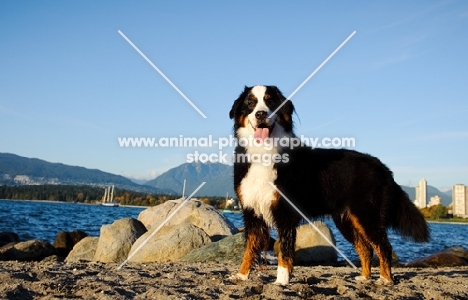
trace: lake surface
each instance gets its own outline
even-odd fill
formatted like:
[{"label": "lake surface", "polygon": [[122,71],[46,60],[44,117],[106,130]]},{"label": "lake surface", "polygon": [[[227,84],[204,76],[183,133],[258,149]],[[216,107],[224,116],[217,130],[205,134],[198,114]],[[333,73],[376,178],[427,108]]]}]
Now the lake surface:
[{"label": "lake surface", "polygon": [[[106,207],[98,205],[94,205],[54,202],[0,200],[0,231],[12,231],[18,234],[22,240],[41,239],[53,242],[58,232],[65,231],[82,230],[91,236],[99,236],[100,227],[105,224],[110,224],[121,218],[137,218],[140,212],[144,210],[144,207]],[[389,234],[390,242],[401,261],[406,262],[413,259],[427,256],[448,247],[461,245],[468,250],[468,225],[430,223],[431,235],[431,242],[426,244],[419,244],[404,240],[391,230]],[[330,219],[324,219],[334,233],[337,247],[349,258],[353,260],[358,259],[353,247],[343,238]],[[223,213],[237,227],[243,227],[242,213]],[[274,231],[271,236],[276,237]]]}]

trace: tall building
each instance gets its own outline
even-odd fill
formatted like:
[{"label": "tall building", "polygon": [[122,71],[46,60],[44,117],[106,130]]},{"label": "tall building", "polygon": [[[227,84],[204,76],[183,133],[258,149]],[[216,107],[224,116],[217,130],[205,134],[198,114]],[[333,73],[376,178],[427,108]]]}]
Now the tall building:
[{"label": "tall building", "polygon": [[416,198],[414,202],[415,205],[420,208],[425,208],[427,205],[427,192],[426,194],[427,186],[427,182],[423,177],[415,188],[416,192]]},{"label": "tall building", "polygon": [[457,184],[453,186],[452,193],[452,207],[454,216],[468,217],[468,187],[463,184]]}]

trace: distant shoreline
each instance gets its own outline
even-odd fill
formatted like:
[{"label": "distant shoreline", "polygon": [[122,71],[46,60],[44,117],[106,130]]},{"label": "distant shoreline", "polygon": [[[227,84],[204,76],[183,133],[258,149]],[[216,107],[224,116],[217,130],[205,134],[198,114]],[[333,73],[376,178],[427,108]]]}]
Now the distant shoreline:
[{"label": "distant shoreline", "polygon": [[442,221],[426,220],[427,223],[431,223],[446,224],[463,225],[468,225],[468,221],[466,222],[460,222]]},{"label": "distant shoreline", "polygon": [[[19,201],[36,202],[51,203],[70,204],[91,205],[100,205],[100,203],[94,203],[72,202],[59,201],[47,200],[33,200],[13,199],[0,199],[0,201]],[[427,223],[442,224],[466,225],[468,225],[468,220],[465,222],[440,221],[430,220],[426,220]],[[137,208],[150,208],[151,206],[126,205],[125,205],[118,205],[122,207]],[[242,211],[238,210],[234,211],[226,210],[220,210],[221,212],[238,213],[242,213]]]},{"label": "distant shoreline", "polygon": [[[15,199],[0,199],[0,201],[20,201],[33,202],[37,202],[54,203],[71,204],[76,204],[73,202],[60,201],[48,200],[33,200]],[[79,203],[82,204],[88,204],[92,205],[93,204],[87,203]]]}]

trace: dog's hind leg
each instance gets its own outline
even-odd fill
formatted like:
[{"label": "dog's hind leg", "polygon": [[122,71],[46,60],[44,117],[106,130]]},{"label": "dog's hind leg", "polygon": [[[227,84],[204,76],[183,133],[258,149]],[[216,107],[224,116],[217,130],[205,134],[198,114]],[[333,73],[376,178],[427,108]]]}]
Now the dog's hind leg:
[{"label": "dog's hind leg", "polygon": [[343,235],[354,247],[360,259],[362,271],[360,276],[354,277],[358,281],[365,282],[370,281],[371,277],[371,261],[373,253],[372,248],[369,243],[364,240],[364,236],[356,229],[351,221],[347,217],[347,215],[334,215],[333,219],[337,227]]},{"label": "dog's hind leg", "polygon": [[252,209],[245,209],[243,213],[244,213],[244,227],[245,225],[244,233],[246,244],[245,250],[242,262],[239,271],[235,277],[242,280],[247,280],[251,269],[256,258],[260,252],[260,251],[265,250],[268,245],[269,241],[269,227],[262,218],[256,215]]},{"label": "dog's hind leg", "polygon": [[336,226],[341,233],[353,246],[359,256],[359,260],[361,261],[361,268],[362,270],[361,275],[356,277],[356,280],[365,282],[371,280],[371,271],[372,247],[364,239],[357,229],[355,229],[353,223],[349,220],[347,215],[343,215],[333,215],[333,220]]},{"label": "dog's hind leg", "polygon": [[392,247],[388,240],[387,234],[386,230],[381,230],[379,236],[373,236],[371,242],[379,259],[380,263],[380,279],[376,281],[376,284],[383,285],[393,285],[393,277],[391,272],[392,254]]},{"label": "dog's hind leg", "polygon": [[[392,285],[393,281],[391,269],[392,248],[388,240],[386,229],[381,227],[377,222],[373,222],[367,218],[365,223],[354,215],[350,214],[350,220],[354,228],[361,236],[360,250],[356,249],[358,253],[362,250],[365,255],[365,248],[369,249],[371,247],[373,248],[379,259],[380,263],[380,279],[375,283],[382,285]],[[362,261],[361,254],[359,254],[363,265],[363,277],[364,275],[364,264],[368,264],[369,271],[370,267],[371,257],[364,262]]]},{"label": "dog's hind leg", "polygon": [[365,282],[370,281],[371,277],[371,261],[373,253],[372,248],[369,243],[365,241],[363,236],[356,231],[356,236],[354,244],[355,249],[359,256],[361,263],[362,272],[361,275],[354,278],[358,281]]}]

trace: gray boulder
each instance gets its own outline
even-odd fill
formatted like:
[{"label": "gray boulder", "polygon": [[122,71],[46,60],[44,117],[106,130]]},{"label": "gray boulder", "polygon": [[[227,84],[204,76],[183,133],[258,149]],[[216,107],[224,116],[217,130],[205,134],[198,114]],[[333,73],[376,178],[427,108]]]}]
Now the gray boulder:
[{"label": "gray boulder", "polygon": [[16,243],[20,241],[19,235],[13,232],[1,232],[0,235],[0,247],[12,243]]},{"label": "gray boulder", "polygon": [[468,250],[461,246],[452,246],[454,247],[450,247],[443,250],[442,252],[449,253],[464,259],[468,261]]},{"label": "gray boulder", "polygon": [[[212,206],[197,200],[189,200],[177,213],[168,220],[165,226],[172,226],[188,222],[202,229],[210,236],[212,241],[216,241],[236,233],[238,232],[237,228],[218,211]],[[183,200],[170,200],[160,205],[149,208],[141,212],[138,217],[138,220],[144,224],[148,230],[154,229],[164,222],[171,213],[179,207]]]},{"label": "gray boulder", "polygon": [[64,262],[73,262],[88,261],[92,261],[95,255],[99,239],[99,237],[89,237],[89,236],[82,239],[75,245],[66,258]]},{"label": "gray boulder", "polygon": [[207,262],[228,263],[239,264],[241,263],[245,247],[245,239],[243,233],[239,233],[232,236],[227,237],[217,242],[214,242],[192,251],[186,255],[182,257],[179,261],[189,262],[191,263],[200,262],[204,263]]},{"label": "gray boulder", "polygon": [[406,264],[407,267],[435,267],[433,268],[446,267],[468,266],[468,261],[463,258],[454,254],[447,252],[439,252],[434,254],[427,257],[414,260]]},{"label": "gray boulder", "polygon": [[138,220],[131,218],[125,218],[116,221],[112,224],[101,226],[100,235],[93,261],[106,262],[114,262],[118,263],[122,262],[126,259],[132,245],[139,237],[147,231],[144,225]]},{"label": "gray boulder", "polygon": [[63,231],[59,232],[55,239],[53,245],[55,249],[56,247],[57,253],[57,255],[62,257],[66,257],[73,248],[75,244],[76,244],[82,239],[88,235],[84,232],[80,230],[75,230],[71,232]]},{"label": "gray boulder", "polygon": [[40,261],[46,257],[51,256],[56,254],[56,250],[49,242],[42,240],[29,240],[31,241],[19,242],[15,244],[10,244],[5,246],[1,248],[0,252],[0,256],[5,260],[33,261]]},{"label": "gray boulder", "polygon": [[201,247],[211,242],[210,237],[201,229],[190,223],[183,223],[172,226],[163,226],[158,232],[151,236],[152,232],[151,230],[140,237],[133,245],[129,253],[129,262],[159,262],[176,261],[181,257],[193,250]]},{"label": "gray boulder", "polygon": [[[297,228],[297,236],[295,248],[296,253],[295,256],[295,265],[311,265],[319,263],[333,263],[337,261],[337,254],[334,248],[318,233],[316,229],[309,224],[305,224]],[[333,234],[327,225],[322,222],[317,221],[313,224],[336,246],[336,242]],[[275,254],[277,255],[279,251],[279,242],[277,241],[274,248]]]}]

